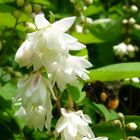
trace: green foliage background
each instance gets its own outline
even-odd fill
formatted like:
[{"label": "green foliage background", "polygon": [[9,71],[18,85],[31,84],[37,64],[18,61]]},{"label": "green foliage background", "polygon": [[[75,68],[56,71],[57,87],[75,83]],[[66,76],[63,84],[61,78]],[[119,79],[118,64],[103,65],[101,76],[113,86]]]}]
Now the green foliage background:
[{"label": "green foliage background", "polygon": [[[43,140],[48,139],[53,140],[54,138],[53,133],[44,130],[43,132],[35,131],[31,128],[24,126],[23,121],[14,115],[18,105],[13,105],[13,98],[16,93],[16,84],[19,78],[20,78],[26,73],[30,71],[25,68],[19,68],[18,64],[15,62],[14,57],[17,50],[26,37],[27,33],[34,31],[26,24],[29,22],[33,23],[33,15],[41,12],[45,13],[45,17],[51,22],[61,19],[65,17],[73,16],[77,17],[75,24],[68,33],[77,38],[81,42],[87,45],[87,48],[79,52],[70,52],[78,56],[87,55],[90,61],[93,65],[93,68],[89,70],[90,81],[96,80],[105,81],[114,86],[116,82],[119,83],[118,95],[122,94],[129,99],[126,105],[122,97],[120,100],[122,103],[116,111],[108,111],[103,105],[94,103],[85,98],[85,93],[80,92],[84,83],[79,84],[77,87],[70,86],[69,89],[73,100],[77,106],[90,116],[93,122],[91,126],[96,136],[107,136],[111,140],[118,140],[123,139],[124,130],[114,125],[113,121],[118,118],[117,112],[122,111],[125,115],[125,119],[126,123],[131,122],[135,122],[138,127],[135,131],[131,131],[126,128],[125,130],[127,135],[136,136],[140,138],[140,104],[138,103],[140,98],[140,85],[132,82],[131,80],[126,81],[123,79],[127,78],[140,77],[140,51],[136,52],[135,57],[131,58],[126,55],[123,60],[114,55],[113,46],[123,42],[132,44],[136,46],[140,49],[140,29],[135,26],[140,24],[140,1],[132,0],[94,0],[92,4],[87,0],[0,0],[0,139],[5,140]],[[122,24],[123,19],[129,19],[132,17],[137,21],[133,24]],[[67,95],[62,96],[60,92],[61,101],[64,106],[67,104]],[[52,131],[54,130],[56,122],[60,115],[55,115],[52,122]],[[135,4],[138,8],[138,12],[133,12],[130,7]],[[79,33],[76,28],[76,24],[82,26],[83,30]],[[98,115],[103,118],[99,122]],[[126,86],[122,93],[120,89],[122,89]],[[93,19],[92,23],[88,18]],[[57,112],[55,107],[53,112]],[[136,110],[135,113],[131,110]]]}]

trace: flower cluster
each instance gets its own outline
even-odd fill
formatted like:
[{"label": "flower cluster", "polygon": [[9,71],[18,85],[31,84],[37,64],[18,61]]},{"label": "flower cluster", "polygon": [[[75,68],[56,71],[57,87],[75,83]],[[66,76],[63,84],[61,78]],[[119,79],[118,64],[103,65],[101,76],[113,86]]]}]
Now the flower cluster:
[{"label": "flower cluster", "polygon": [[62,115],[60,119],[58,121],[56,125],[56,135],[60,133],[61,133],[61,139],[64,140],[108,140],[108,138],[106,137],[99,137],[95,138],[95,136],[90,127],[89,128],[89,123],[91,123],[91,121],[88,115],[84,114],[83,114],[82,110],[76,111],[78,112],[72,111],[67,112],[69,111],[67,111],[63,108],[61,108]]},{"label": "flower cluster", "polygon": [[79,57],[73,56],[68,52],[71,50],[80,50],[85,48],[86,46],[78,42],[77,39],[71,36],[66,33],[65,32],[71,27],[75,20],[75,17],[66,18],[51,24],[46,20],[43,14],[40,14],[35,16],[35,26],[36,24],[38,30],[36,32],[30,33],[28,34],[27,38],[24,43],[23,43],[19,49],[16,54],[15,60],[16,60],[22,68],[22,66],[26,66],[28,67],[33,66],[35,71],[41,68],[42,66],[46,68],[48,74],[50,79],[53,83],[56,82],[60,90],[62,91],[66,88],[66,84],[74,84],[78,81],[76,76],[78,76],[85,80],[88,79],[88,74],[87,76],[88,71],[84,68],[88,68],[91,67],[91,63],[86,60],[85,57]]},{"label": "flower cluster", "polygon": [[[86,46],[78,42],[77,39],[65,33],[72,25],[75,21],[75,17],[66,18],[51,24],[46,20],[43,14],[35,15],[35,24],[37,28],[37,31],[28,34],[27,38],[18,50],[16,54],[15,59],[21,67],[25,66],[28,68],[33,66],[33,72],[26,77],[20,80],[17,85],[18,90],[14,101],[21,101],[21,106],[15,114],[24,118],[25,124],[41,131],[42,131],[45,126],[50,131],[52,115],[52,110],[53,106],[51,100],[51,96],[56,100],[58,100],[53,91],[54,85],[56,83],[59,90],[62,91],[66,88],[67,84],[76,84],[78,81],[77,76],[86,81],[89,78],[87,74],[89,72],[85,69],[91,67],[91,63],[86,60],[85,57],[78,57],[74,56],[69,53],[72,50],[77,51],[85,48]],[[67,111],[63,108],[61,108],[62,115],[56,124],[56,128],[55,132],[57,136],[61,133],[61,139],[64,140],[109,140],[105,137],[101,137],[95,138],[94,134],[88,124],[91,123],[89,116],[84,114],[81,110],[77,111]],[[46,69],[45,70],[46,78],[42,75],[42,68]]]},{"label": "flower cluster", "polygon": [[[22,67],[26,66],[28,68],[33,66],[33,73],[22,79],[18,82],[17,87],[18,88],[17,95],[15,98],[15,101],[21,101],[21,106],[16,113],[16,115],[23,117],[26,125],[33,127],[37,129],[43,130],[44,126],[49,130],[51,125],[52,113],[52,109],[53,107],[51,101],[51,96],[56,100],[57,100],[55,96],[53,91],[53,87],[56,82],[59,90],[64,91],[62,90],[66,89],[67,84],[76,84],[78,81],[77,76],[85,80],[89,78],[87,74],[89,72],[85,69],[91,67],[91,63],[86,60],[85,56],[81,57],[74,56],[70,54],[71,50],[77,51],[85,48],[86,46],[78,42],[78,40],[65,32],[71,27],[75,20],[75,17],[65,18],[52,24],[51,24],[45,19],[44,14],[40,14],[35,16],[35,24],[38,29],[34,32],[28,34],[26,39],[20,47],[17,52],[15,58],[16,62]],[[39,70],[44,68],[46,73],[46,78],[42,75],[41,70]]]},{"label": "flower cluster", "polygon": [[114,46],[113,48],[115,53],[115,55],[120,56],[118,57],[122,58],[125,56],[129,56],[127,57],[133,58],[135,56],[135,52],[139,50],[138,49],[137,47],[130,44],[128,44],[128,45],[123,42],[119,44]]},{"label": "flower cluster", "polygon": [[25,124],[35,128],[35,129],[40,128],[38,129],[42,130],[44,126],[44,124],[46,128],[50,129],[52,114],[51,115],[52,109],[52,107],[50,95],[51,94],[55,97],[51,86],[49,81],[43,77],[42,76],[40,73],[37,73],[33,74],[29,75],[31,76],[26,77],[18,82],[17,86],[18,88],[17,95],[15,98],[16,101],[21,100],[22,105],[18,111],[17,110],[16,115],[23,117],[24,117],[25,121]]}]

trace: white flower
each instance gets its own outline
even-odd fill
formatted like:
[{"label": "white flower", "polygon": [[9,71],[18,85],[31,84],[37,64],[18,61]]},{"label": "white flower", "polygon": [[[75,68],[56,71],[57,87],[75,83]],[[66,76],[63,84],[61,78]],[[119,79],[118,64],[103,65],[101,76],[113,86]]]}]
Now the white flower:
[{"label": "white flower", "polygon": [[91,121],[89,117],[87,116],[89,115],[82,114],[84,113],[80,110],[76,112],[70,111],[71,112],[67,112],[64,108],[61,109],[62,115],[61,117],[58,121],[56,125],[56,131],[57,133],[61,133],[61,139],[64,140],[80,140],[86,137],[86,138],[91,139],[95,137],[94,134],[91,129],[88,125],[88,124],[92,122]]},{"label": "white flower", "polygon": [[28,67],[33,66],[35,71],[36,70],[37,70],[43,66],[46,68],[48,74],[51,75],[51,79],[53,83],[57,82],[58,88],[62,91],[65,89],[67,84],[73,84],[77,83],[77,76],[81,77],[82,79],[87,80],[88,78],[87,71],[84,69],[91,67],[91,63],[89,63],[86,59],[85,61],[85,57],[79,57],[71,56],[69,53],[70,50],[80,50],[86,47],[86,46],[78,42],[77,39],[65,33],[72,25],[75,21],[75,17],[65,18],[52,24],[51,24],[45,19],[44,14],[40,14],[35,16],[35,23],[38,29],[36,32],[28,34],[28,36],[24,43],[23,43],[19,49],[16,54],[15,60],[19,63],[20,66],[26,66]]},{"label": "white flower", "polygon": [[82,79],[87,80],[89,78],[87,74],[89,72],[84,68],[88,68],[91,67],[91,63],[86,60],[85,61],[85,57],[78,57],[70,55],[67,56],[69,57],[61,57],[61,59],[60,60],[55,62],[55,63],[50,64],[50,67],[48,69],[48,73],[52,75],[54,77],[51,77],[52,81],[56,81],[57,84],[60,90],[62,91],[66,88],[66,84],[70,84],[74,85],[78,82],[77,80],[77,76],[81,77]]},{"label": "white flower", "polygon": [[[85,46],[77,41],[78,40],[74,38],[69,35],[68,36],[65,32],[71,27],[75,20],[75,17],[65,18],[52,24],[51,24],[45,19],[44,14],[40,14],[35,16],[35,25],[36,25],[38,30],[37,31],[33,33],[29,33],[26,40],[25,41],[18,50],[16,54],[15,59],[19,64],[21,66],[26,66],[31,67],[29,66],[33,65],[35,70],[40,68],[42,64],[43,65],[47,65],[44,63],[40,63],[40,62],[45,60],[43,59],[50,56],[52,57],[52,53],[59,55],[60,55],[59,52],[64,53],[63,51],[67,50],[65,49],[79,50],[85,48]],[[39,63],[41,65],[37,66],[36,65],[38,64],[35,63]],[[50,54],[49,54],[51,50],[53,52]],[[65,47],[64,44],[67,44]],[[38,60],[42,59],[41,60],[41,61]],[[70,45],[70,49],[69,47]]]},{"label": "white flower", "polygon": [[41,132],[43,130],[44,126],[49,129],[50,127],[50,121],[49,123],[47,122],[51,120],[47,120],[46,117],[49,119],[53,118],[52,117],[50,114],[50,116],[46,116],[48,115],[47,112],[46,107],[44,106],[40,106],[32,108],[29,108],[31,109],[27,111],[21,106],[17,112],[16,111],[16,116],[22,117],[24,119],[25,123],[25,125],[30,126],[28,127],[33,127],[36,131],[38,128]]},{"label": "white flower", "polygon": [[[40,115],[40,119],[38,120],[44,120],[43,122],[46,121],[46,128],[50,129],[51,120],[52,116],[52,107],[50,95],[51,93],[55,99],[56,99],[54,95],[53,91],[49,82],[47,79],[43,78],[41,74],[40,73],[36,73],[31,75],[30,76],[23,79],[19,81],[17,85],[18,89],[17,94],[15,98],[15,101],[21,100],[23,110],[24,108],[24,114],[22,114],[27,120],[26,122],[30,123],[31,122],[33,127],[34,125],[35,127],[40,129],[39,123],[33,124],[34,120],[33,121],[31,116],[33,116],[39,118]],[[43,114],[41,113],[38,112],[43,112]],[[18,113],[16,114],[20,114],[22,113]],[[42,118],[45,118],[45,121],[44,119]],[[42,126],[41,128],[45,125]]]},{"label": "white flower", "polygon": [[120,56],[120,58],[123,57],[123,56],[128,54],[127,45],[125,43],[121,43],[117,45],[113,47],[113,48],[115,52],[115,54]]}]

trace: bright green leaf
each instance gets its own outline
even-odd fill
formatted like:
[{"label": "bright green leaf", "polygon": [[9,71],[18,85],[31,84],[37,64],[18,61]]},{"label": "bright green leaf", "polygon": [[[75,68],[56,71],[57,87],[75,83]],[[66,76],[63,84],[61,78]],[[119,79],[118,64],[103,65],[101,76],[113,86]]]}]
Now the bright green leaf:
[{"label": "bright green leaf", "polygon": [[119,40],[121,36],[122,32],[122,24],[120,19],[116,20],[111,19],[107,18],[102,18],[104,19],[100,19],[96,20],[92,23],[88,25],[88,28],[93,35],[97,38],[103,41],[104,42],[110,42]]},{"label": "bright green leaf", "polygon": [[118,116],[116,112],[112,110],[108,110],[104,105],[100,104],[93,103],[93,107],[94,105],[100,112],[104,117],[106,121],[112,120],[118,118]]},{"label": "bright green leaf", "polygon": [[90,33],[84,33],[86,34],[82,33],[79,33],[73,32],[72,35],[73,36],[78,39],[81,43],[86,44],[99,43],[103,42],[101,41],[103,40],[98,39],[97,37]]},{"label": "bright green leaf", "polygon": [[94,80],[106,81],[110,81],[119,80],[127,78],[140,77],[140,63],[138,62],[127,62],[129,63],[124,63],[114,64],[106,66],[92,70],[90,70],[90,74],[89,74],[91,81]]},{"label": "bright green leaf", "polygon": [[6,100],[11,100],[13,96],[14,97],[16,93],[16,85],[9,83],[6,84],[2,87],[0,87],[0,96],[1,96]]}]

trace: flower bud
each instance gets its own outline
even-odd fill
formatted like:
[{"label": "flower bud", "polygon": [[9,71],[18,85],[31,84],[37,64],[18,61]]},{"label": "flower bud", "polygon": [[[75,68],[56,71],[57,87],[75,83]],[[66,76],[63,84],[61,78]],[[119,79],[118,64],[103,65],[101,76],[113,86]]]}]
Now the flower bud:
[{"label": "flower bud", "polygon": [[140,83],[140,81],[138,77],[135,77],[131,79],[132,81],[132,82],[136,83]]},{"label": "flower bud", "polygon": [[128,139],[126,140],[139,140],[139,138],[135,136],[130,136],[126,138]]},{"label": "flower bud", "polygon": [[133,12],[137,12],[138,11],[138,7],[135,5],[131,5],[131,11]]},{"label": "flower bud", "polygon": [[18,10],[14,10],[16,11],[12,11],[14,12],[12,13],[15,18],[19,18],[21,14],[22,13]]},{"label": "flower bud", "polygon": [[86,22],[89,24],[92,24],[93,22],[92,18],[86,18]]},{"label": "flower bud", "polygon": [[121,128],[122,126],[122,124],[120,120],[114,120],[113,124],[117,127]]},{"label": "flower bud", "polygon": [[32,23],[31,22],[27,22],[25,23],[26,29],[30,32],[32,32],[36,30],[36,26]]},{"label": "flower bud", "polygon": [[91,4],[93,3],[93,0],[86,0],[86,3],[90,5]]},{"label": "flower bud", "polygon": [[127,125],[128,129],[132,130],[136,130],[137,126],[134,122],[129,123]]},{"label": "flower bud", "polygon": [[123,113],[119,112],[118,114],[119,118],[124,119],[124,117]]},{"label": "flower bud", "polygon": [[128,20],[127,19],[123,19],[122,22],[123,24],[127,24],[128,22]]},{"label": "flower bud", "polygon": [[28,5],[25,5],[24,9],[25,13],[30,14],[32,11],[32,5],[30,4],[26,4]]},{"label": "flower bud", "polygon": [[35,13],[39,13],[41,10],[41,5],[36,4],[33,6],[33,10]]},{"label": "flower bud", "polygon": [[124,10],[128,9],[127,8],[126,4],[125,6],[124,4],[122,8],[124,9],[122,10]]},{"label": "flower bud", "polygon": [[78,24],[76,24],[75,27],[76,32],[78,33],[82,33],[83,31],[83,26]]},{"label": "flower bud", "polygon": [[140,25],[138,24],[134,24],[134,28],[137,30],[140,30]]},{"label": "flower bud", "polygon": [[18,4],[16,5],[20,7],[24,5],[24,0],[18,0],[15,2]]},{"label": "flower bud", "polygon": [[128,22],[130,22],[128,23],[132,25],[135,24],[136,21],[135,20],[133,17],[131,17]]}]

